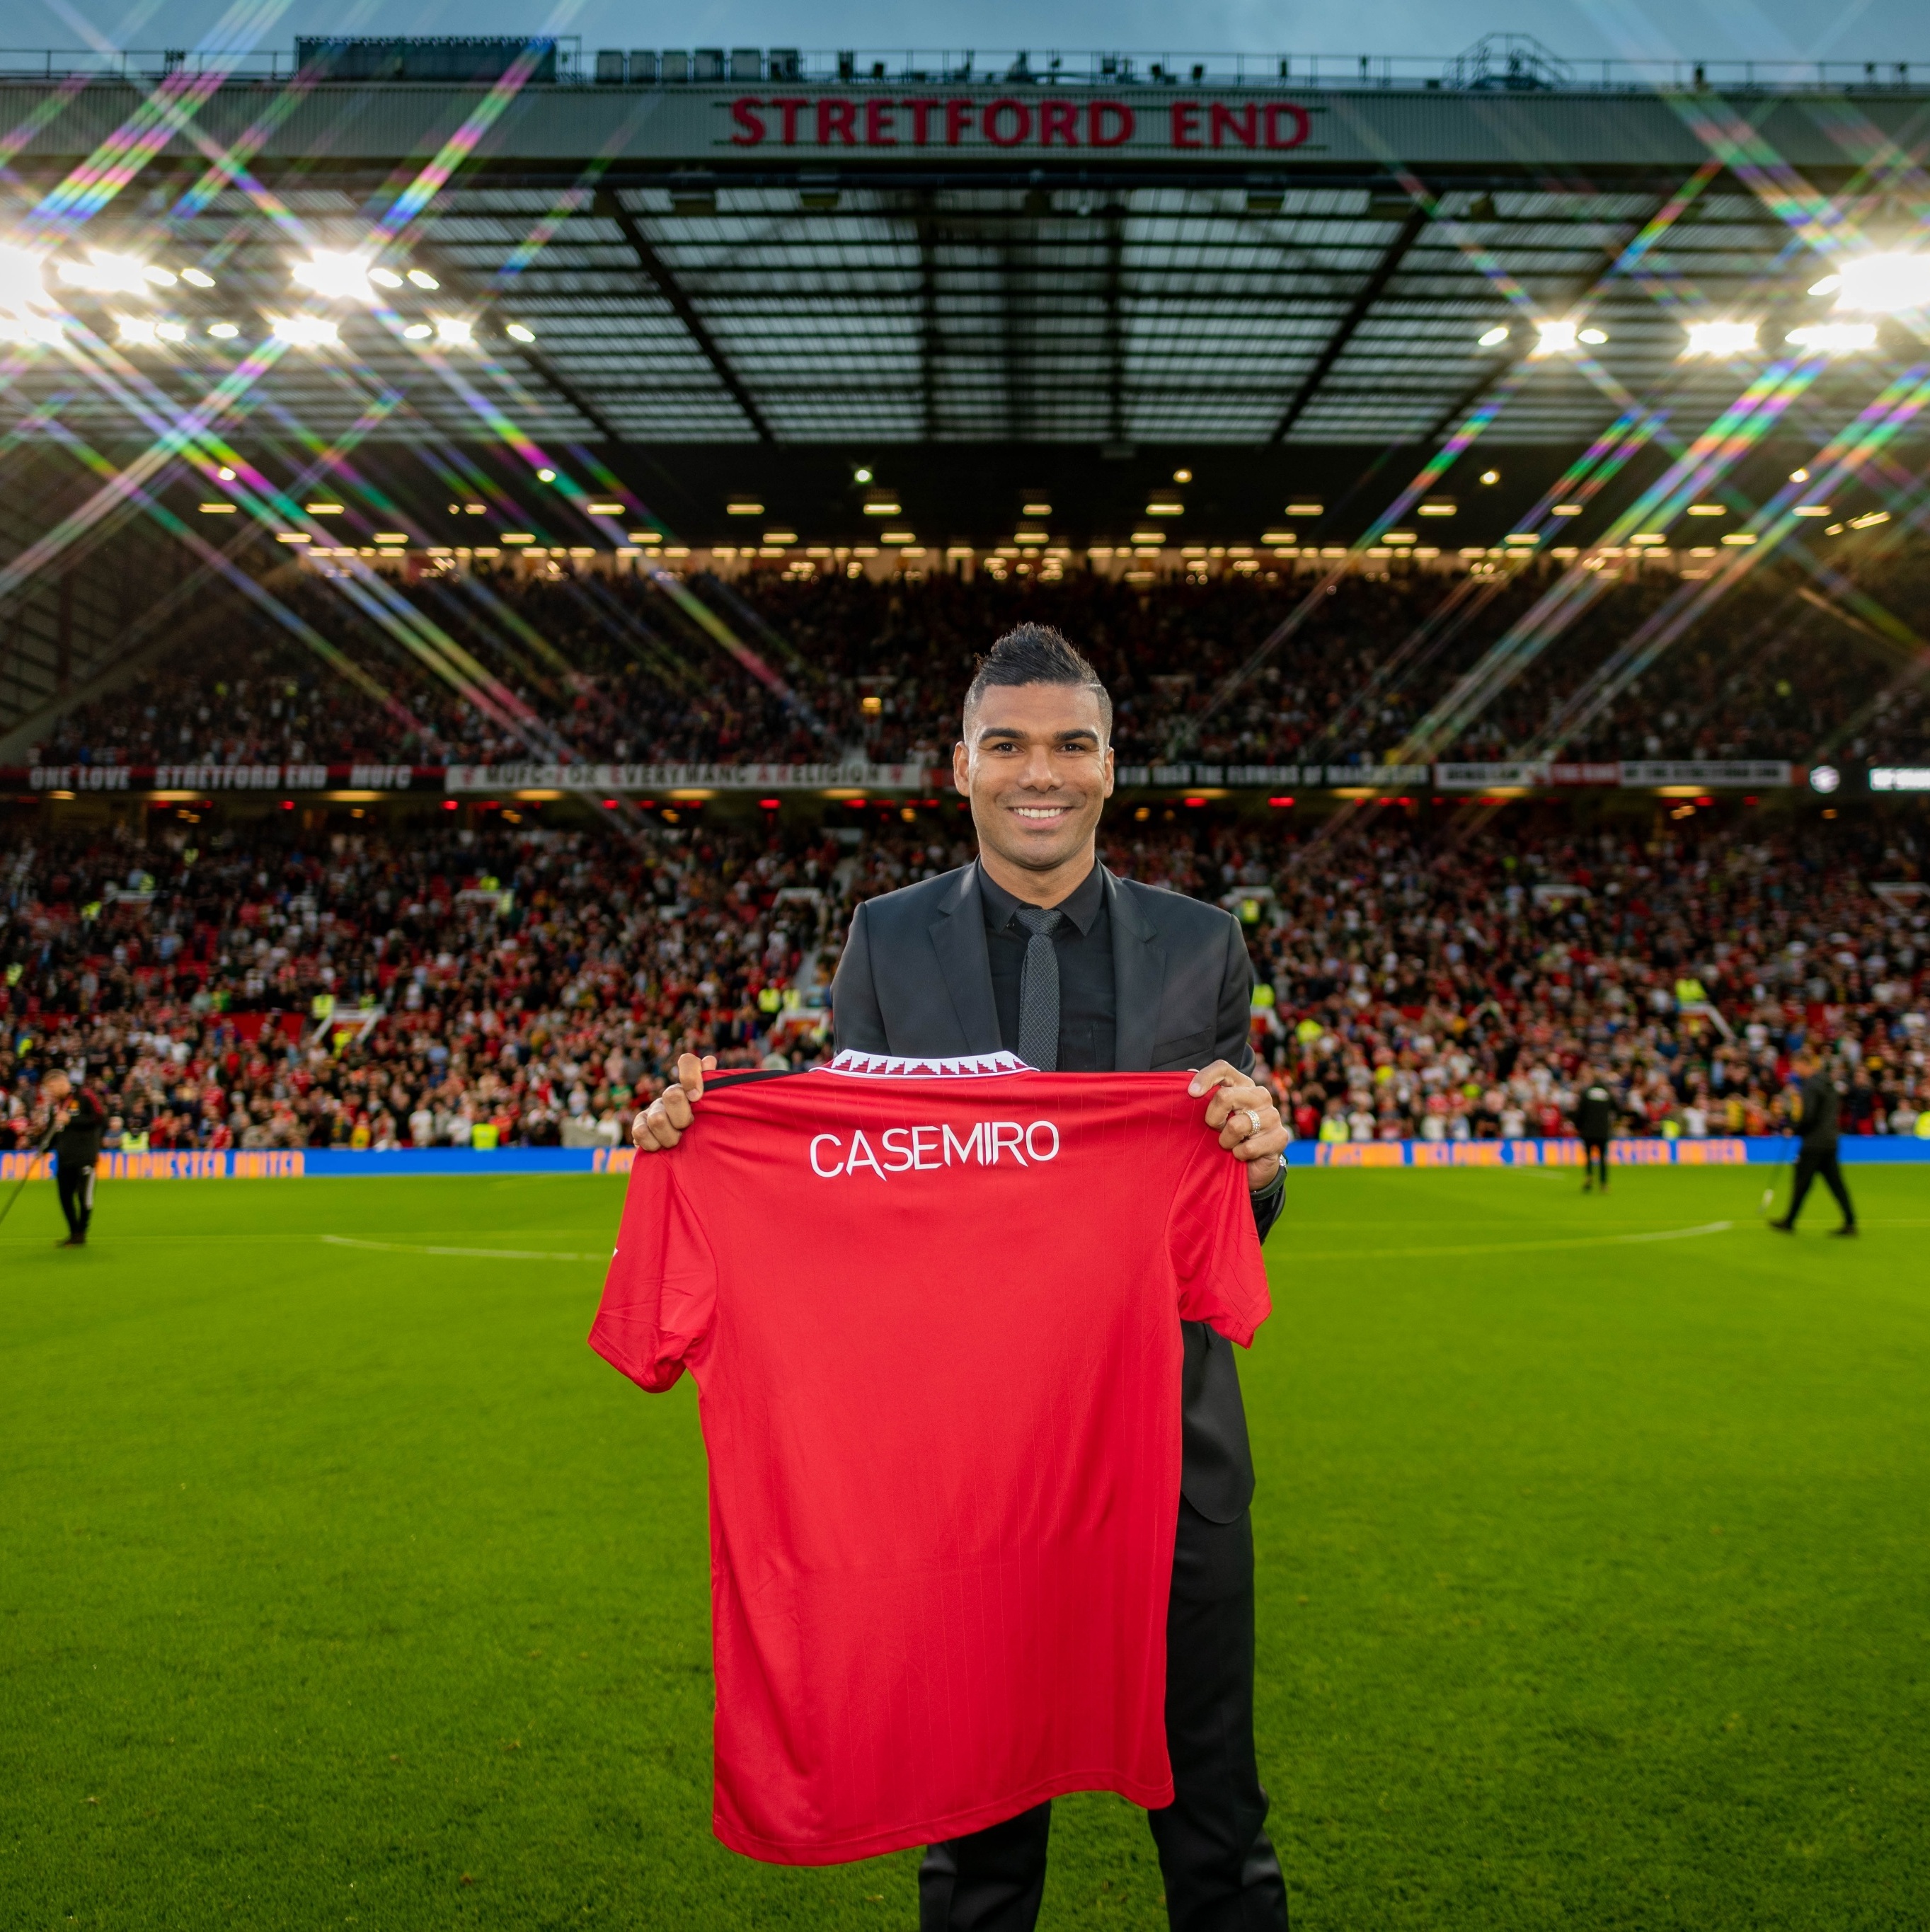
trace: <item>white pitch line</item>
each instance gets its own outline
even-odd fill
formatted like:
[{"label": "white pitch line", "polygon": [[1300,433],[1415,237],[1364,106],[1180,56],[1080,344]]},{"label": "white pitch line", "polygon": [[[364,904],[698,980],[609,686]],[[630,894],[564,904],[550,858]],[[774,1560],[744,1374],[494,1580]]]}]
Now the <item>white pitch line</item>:
[{"label": "white pitch line", "polygon": [[1735,1223],[1723,1220],[1684,1228],[1610,1236],[1606,1235],[1535,1241],[1458,1245],[1454,1246],[1295,1253],[1289,1247],[1282,1258],[1298,1262],[1374,1258],[1417,1258],[1448,1255],[1517,1252],[1662,1241],[1698,1238],[1730,1231]]},{"label": "white pitch line", "polygon": [[393,1243],[324,1234],[319,1238],[325,1244],[362,1250],[415,1253],[443,1257],[608,1262],[611,1256],[600,1252],[584,1253],[551,1251],[508,1250],[469,1247]]}]

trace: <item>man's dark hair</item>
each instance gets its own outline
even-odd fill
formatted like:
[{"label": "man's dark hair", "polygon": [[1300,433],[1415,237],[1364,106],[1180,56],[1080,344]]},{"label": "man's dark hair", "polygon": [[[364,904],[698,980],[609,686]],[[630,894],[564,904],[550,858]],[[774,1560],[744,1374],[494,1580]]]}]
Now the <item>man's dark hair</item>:
[{"label": "man's dark hair", "polygon": [[1056,628],[1023,622],[1000,636],[981,659],[964,700],[963,712],[968,718],[990,688],[1046,684],[1087,688],[1094,694],[1100,711],[1103,739],[1109,742],[1113,714],[1111,699],[1094,667]]}]

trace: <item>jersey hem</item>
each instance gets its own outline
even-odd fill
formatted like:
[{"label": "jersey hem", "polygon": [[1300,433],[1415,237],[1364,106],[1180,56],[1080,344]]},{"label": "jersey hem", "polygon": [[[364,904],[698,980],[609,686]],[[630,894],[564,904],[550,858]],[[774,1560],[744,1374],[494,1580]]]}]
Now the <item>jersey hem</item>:
[{"label": "jersey hem", "polygon": [[761,1862],[794,1865],[827,1865],[851,1862],[962,1836],[1001,1822],[1053,1798],[1089,1791],[1111,1791],[1145,1810],[1163,1809],[1174,1803],[1175,1792],[1169,1774],[1163,1784],[1152,1784],[1114,1773],[1069,1773],[1040,1782],[992,1802],[848,1839],[792,1842],[767,1838],[733,1829],[713,1815],[713,1834],[727,1848]]}]

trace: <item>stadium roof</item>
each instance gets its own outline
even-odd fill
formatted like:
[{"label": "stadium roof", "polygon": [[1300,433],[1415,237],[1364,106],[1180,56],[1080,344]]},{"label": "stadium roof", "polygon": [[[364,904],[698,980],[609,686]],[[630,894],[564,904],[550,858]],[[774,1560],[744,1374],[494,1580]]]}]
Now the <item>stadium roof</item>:
[{"label": "stadium roof", "polygon": [[[123,311],[182,329],[135,358],[143,384],[180,404],[237,370],[242,412],[321,437],[605,443],[1375,446],[1436,440],[1489,400],[1488,446],[1585,442],[1635,402],[1700,423],[1748,382],[1749,356],[1684,356],[1693,322],[1755,322],[1760,360],[1784,353],[1790,328],[1832,318],[1818,278],[1906,220],[1905,144],[1930,98],[1901,70],[1865,87],[1661,92],[1578,78],[1541,54],[1451,67],[1408,83],[1390,69],[1323,80],[1282,63],[1145,68],[1082,57],[1051,73],[843,60],[828,74],[788,51],[739,50],[718,84],[665,81],[670,56],[616,56],[611,79],[460,84],[193,75],[0,80],[9,124],[33,130],[14,166],[55,208],[31,224],[68,260],[99,246],[212,276],[212,286],[63,297],[111,342]],[[142,434],[124,389],[41,356],[15,390],[100,433]],[[1833,426],[1915,345],[1887,320],[1871,352],[1843,356],[1807,386],[1789,423]],[[316,248],[353,254],[437,281],[332,303],[292,284],[292,267]],[[272,318],[294,314],[339,324],[340,348],[290,347],[269,338]],[[1600,336],[1538,357],[1548,321]],[[434,332],[449,319],[470,326],[473,346],[452,347]],[[106,192],[118,148],[134,160],[125,187]]]}]

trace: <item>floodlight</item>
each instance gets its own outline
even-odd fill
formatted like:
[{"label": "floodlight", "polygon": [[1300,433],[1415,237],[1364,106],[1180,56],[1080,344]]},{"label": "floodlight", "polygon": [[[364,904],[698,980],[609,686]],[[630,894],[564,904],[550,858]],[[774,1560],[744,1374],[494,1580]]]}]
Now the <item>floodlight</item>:
[{"label": "floodlight", "polygon": [[1478,338],[1478,345],[1485,347],[1496,346],[1508,339],[1511,332],[1506,326],[1498,325],[1488,329]]},{"label": "floodlight", "polygon": [[1536,357],[1574,352],[1578,345],[1577,326],[1571,321],[1544,320],[1537,323],[1538,342],[1531,353]]},{"label": "floodlight", "polygon": [[47,316],[19,317],[0,314],[0,343],[26,344],[57,344],[60,339],[61,326],[57,319]]},{"label": "floodlight", "polygon": [[1804,326],[1788,332],[1787,341],[1823,353],[1851,352],[1872,349],[1877,345],[1877,328],[1873,323],[1820,323]]},{"label": "floodlight", "polygon": [[371,283],[370,264],[366,258],[334,250],[317,250],[309,260],[294,264],[290,272],[294,281],[325,298],[373,302],[377,298]]},{"label": "floodlight", "polygon": [[198,288],[208,288],[215,286],[215,278],[199,268],[190,268],[182,272],[181,279]]},{"label": "floodlight", "polygon": [[179,344],[185,340],[187,332],[184,325],[176,322],[164,321],[156,324],[156,333],[161,341]]},{"label": "floodlight", "polygon": [[415,323],[406,326],[401,332],[406,338],[412,340],[424,340],[430,337],[434,332],[427,323]]},{"label": "floodlight", "polygon": [[30,310],[47,308],[50,304],[44,280],[46,256],[17,245],[0,244],[0,312],[18,315]]},{"label": "floodlight", "polygon": [[117,341],[122,346],[152,346],[158,345],[158,326],[151,320],[117,315],[115,318],[118,328]]},{"label": "floodlight", "polygon": [[462,347],[473,346],[473,324],[467,318],[438,317],[434,319],[437,340],[445,346]]},{"label": "floodlight", "polygon": [[1930,253],[1913,254],[1898,253],[1868,256],[1844,263],[1835,307],[1840,309],[1883,314],[1930,305]]},{"label": "floodlight", "polygon": [[331,320],[307,316],[270,318],[271,333],[277,339],[294,346],[317,347],[339,346],[338,325]]},{"label": "floodlight", "polygon": [[207,332],[211,337],[224,340],[234,339],[239,333],[239,326],[228,322],[217,322],[209,325]]},{"label": "floodlight", "polygon": [[1606,343],[1609,338],[1606,332],[1598,328],[1589,327],[1579,331],[1577,340],[1582,344],[1591,346],[1598,346]]},{"label": "floodlight", "polygon": [[152,280],[145,266],[135,257],[96,250],[91,251],[86,262],[62,262],[59,266],[60,278],[65,284],[95,293],[113,293],[148,296],[152,293]]},{"label": "floodlight", "polygon": [[1729,321],[1707,321],[1687,325],[1688,340],[1682,353],[1686,356],[1724,357],[1752,352],[1757,347],[1757,324]]},{"label": "floodlight", "polygon": [[394,271],[383,267],[374,267],[368,271],[370,283],[386,289],[396,289],[403,286],[403,278]]},{"label": "floodlight", "polygon": [[518,322],[512,322],[506,325],[506,332],[513,340],[526,344],[533,343],[536,339],[533,332],[525,326]]},{"label": "floodlight", "polygon": [[435,277],[419,268],[411,268],[407,272],[407,280],[419,289],[434,292],[440,288],[440,284]]}]

